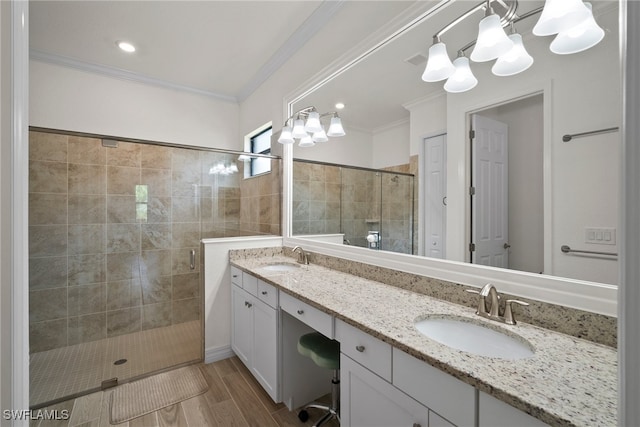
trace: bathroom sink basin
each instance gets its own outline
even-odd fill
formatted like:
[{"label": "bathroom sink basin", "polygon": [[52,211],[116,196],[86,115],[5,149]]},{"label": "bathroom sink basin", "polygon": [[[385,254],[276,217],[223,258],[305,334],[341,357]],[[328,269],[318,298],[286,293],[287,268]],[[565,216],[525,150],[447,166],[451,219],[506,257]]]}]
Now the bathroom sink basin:
[{"label": "bathroom sink basin", "polygon": [[270,264],[259,268],[260,270],[270,272],[288,272],[297,270],[300,266],[299,264],[289,263],[277,263],[273,264]]},{"label": "bathroom sink basin", "polygon": [[420,333],[433,340],[452,348],[482,356],[514,360],[530,357],[534,355],[533,347],[522,338],[508,332],[504,332],[475,323],[470,319],[459,317],[433,317],[416,321],[415,326]]}]

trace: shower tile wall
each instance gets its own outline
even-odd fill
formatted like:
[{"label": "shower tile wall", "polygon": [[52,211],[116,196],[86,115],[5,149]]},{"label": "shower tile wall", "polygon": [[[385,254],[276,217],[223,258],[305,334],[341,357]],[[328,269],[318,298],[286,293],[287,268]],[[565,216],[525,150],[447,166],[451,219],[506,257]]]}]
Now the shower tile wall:
[{"label": "shower tile wall", "polygon": [[[382,249],[405,253],[417,253],[417,215],[418,203],[412,203],[418,196],[417,180],[401,175],[393,182],[394,174],[377,174],[373,171],[299,161],[293,161],[293,235],[336,233],[345,233],[345,238],[353,245],[367,247],[366,237],[369,231],[382,231]],[[417,177],[418,171],[418,156],[412,156],[409,163],[382,169],[391,172],[410,173]]]},{"label": "shower tile wall", "polygon": [[[244,234],[251,235],[267,234],[276,235],[280,235],[281,223],[281,206],[282,202],[281,193],[282,184],[281,175],[280,160],[274,158],[271,162],[271,172],[269,173],[242,180],[240,185],[241,203],[242,208],[240,212],[240,228]],[[240,175],[243,176],[245,164],[241,163],[239,166]]]},{"label": "shower tile wall", "polygon": [[310,163],[295,161],[293,165],[293,234],[326,234],[341,233],[340,221],[341,203],[341,168],[336,166]]},{"label": "shower tile wall", "polygon": [[[262,228],[257,217],[249,217],[245,225],[250,231],[241,228],[242,202],[240,173],[223,176],[212,174],[209,169],[217,163],[233,164],[237,156],[213,152],[120,142],[117,148],[104,148],[100,139],[35,132],[30,132],[29,230],[30,286],[30,352],[37,352],[153,328],[200,319],[200,238],[260,234],[253,230]],[[190,268],[190,251],[195,251],[195,268]],[[273,231],[273,219],[268,217],[269,231]],[[265,211],[259,206],[258,214]]]},{"label": "shower tile wall", "polygon": [[[405,173],[414,175],[413,179],[400,175],[396,181],[392,181],[393,175],[385,175],[382,182],[383,236],[382,249],[396,252],[417,254],[418,248],[418,198],[419,192],[418,155],[410,156],[410,163],[384,168],[384,171]],[[412,207],[411,200],[415,201]]]}]

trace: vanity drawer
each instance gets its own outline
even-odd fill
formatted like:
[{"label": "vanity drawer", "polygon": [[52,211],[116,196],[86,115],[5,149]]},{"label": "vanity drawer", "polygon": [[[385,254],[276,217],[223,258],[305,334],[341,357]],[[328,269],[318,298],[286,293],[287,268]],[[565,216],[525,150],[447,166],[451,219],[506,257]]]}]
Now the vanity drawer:
[{"label": "vanity drawer", "polygon": [[257,296],[258,286],[258,279],[255,277],[243,271],[242,276],[242,283],[243,281],[242,287],[248,292],[254,296]]},{"label": "vanity drawer", "polygon": [[280,307],[285,311],[291,315],[329,338],[334,338],[333,329],[333,318],[332,316],[305,303],[288,294],[281,292],[280,295]]},{"label": "vanity drawer", "polygon": [[278,294],[277,289],[273,286],[261,280],[258,280],[258,298],[272,307],[277,309]]},{"label": "vanity drawer", "polygon": [[231,282],[241,287],[242,287],[243,283],[242,282],[242,272],[239,268],[232,266],[231,267]]},{"label": "vanity drawer", "polygon": [[422,404],[457,426],[475,426],[475,388],[433,367],[422,361],[417,359],[398,349],[393,348],[393,384]]},{"label": "vanity drawer", "polygon": [[392,346],[350,325],[339,319],[335,321],[335,339],[341,343],[340,350],[343,353],[389,382],[391,382],[392,362]]}]

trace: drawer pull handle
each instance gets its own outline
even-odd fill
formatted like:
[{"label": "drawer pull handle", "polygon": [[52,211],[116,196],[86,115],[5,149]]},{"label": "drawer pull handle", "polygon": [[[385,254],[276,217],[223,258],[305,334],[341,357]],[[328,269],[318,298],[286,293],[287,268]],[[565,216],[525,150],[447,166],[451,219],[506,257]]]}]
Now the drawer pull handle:
[{"label": "drawer pull handle", "polygon": [[247,301],[245,301],[245,306],[249,308],[253,307],[252,306],[252,303],[250,303]]},{"label": "drawer pull handle", "polygon": [[414,427],[420,427],[422,426],[418,423],[414,423],[413,426]]},{"label": "drawer pull handle", "polygon": [[365,348],[364,346],[360,345],[359,345],[355,347],[358,352],[364,352]]},{"label": "drawer pull handle", "polygon": [[297,314],[300,315],[301,315],[305,312],[303,310],[299,309],[298,311],[297,309]]},{"label": "drawer pull handle", "polygon": [[233,278],[237,278],[238,277],[237,273],[236,275],[232,275]]},{"label": "drawer pull handle", "polygon": [[267,291],[262,291],[261,294],[263,295],[267,295]]}]

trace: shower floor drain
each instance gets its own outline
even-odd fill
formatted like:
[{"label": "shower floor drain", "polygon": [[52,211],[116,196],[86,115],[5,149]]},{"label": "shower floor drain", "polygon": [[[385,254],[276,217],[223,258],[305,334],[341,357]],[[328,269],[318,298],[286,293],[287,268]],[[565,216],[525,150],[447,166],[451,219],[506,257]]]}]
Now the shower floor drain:
[{"label": "shower floor drain", "polygon": [[114,362],[114,365],[121,365],[127,362],[127,359],[119,359]]}]

